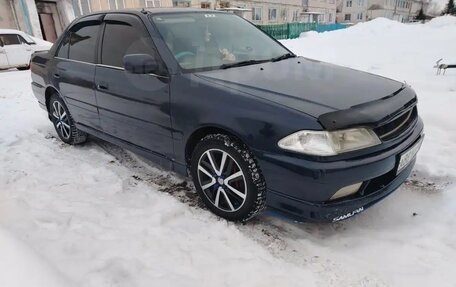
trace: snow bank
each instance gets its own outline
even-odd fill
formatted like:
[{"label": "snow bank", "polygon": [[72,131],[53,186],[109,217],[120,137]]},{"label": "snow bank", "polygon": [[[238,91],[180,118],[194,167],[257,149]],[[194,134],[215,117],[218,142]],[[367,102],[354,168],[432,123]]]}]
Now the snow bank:
[{"label": "snow bank", "polygon": [[[0,72],[0,196],[0,223],[52,263],[51,269],[34,258],[27,247],[17,244],[0,233],[0,287],[7,287],[65,287],[69,285],[55,283],[52,267],[63,274],[74,286],[104,287],[109,286],[273,286],[302,286],[302,281],[307,286],[314,286],[314,277],[310,271],[291,264],[270,254],[267,249],[239,231],[236,225],[217,218],[205,210],[192,208],[158,189],[168,188],[172,191],[170,175],[151,168],[143,172],[140,179],[135,171],[126,168],[93,141],[78,147],[66,145],[54,137],[53,127],[33,97],[30,85],[30,72]],[[161,186],[155,185],[154,180],[161,182]],[[28,280],[37,280],[32,284],[27,284]],[[182,179],[174,179],[180,184]]]},{"label": "snow bank", "polygon": [[[0,287],[33,286],[135,287],[150,286],[423,286],[454,287],[456,259],[456,187],[446,183],[455,180],[456,70],[449,70],[446,76],[436,76],[432,66],[437,58],[456,56],[456,34],[452,18],[446,17],[424,25],[406,25],[381,19],[342,30],[319,34],[309,33],[310,37],[283,42],[299,54],[392,77],[412,84],[419,96],[419,107],[426,124],[426,140],[418,159],[414,180],[371,209],[350,220],[335,224],[295,224],[268,214],[245,225],[236,225],[219,219],[197,206],[193,188],[181,189],[186,185],[182,179],[152,167],[141,167],[142,163],[120,149],[116,151],[94,140],[82,146],[73,147],[60,142],[48,120],[30,92],[30,71],[0,72],[0,225],[10,233],[0,230]],[[437,187],[421,175],[426,173],[433,176],[450,176],[449,181],[437,181]]]},{"label": "snow bank", "polygon": [[365,23],[360,23],[346,29],[334,31],[329,33],[311,34],[310,37],[282,41],[286,46],[299,55],[386,76],[410,84],[417,93],[419,101],[419,112],[425,123],[426,138],[418,158],[417,169],[433,176],[456,176],[456,155],[454,151],[456,140],[456,70],[447,70],[446,76],[437,76],[436,71],[433,67],[438,59],[443,58],[445,63],[456,63],[456,16],[445,16],[436,18],[425,24],[405,24],[383,18],[379,18]]},{"label": "snow bank", "polygon": [[0,286],[7,287],[23,287],[27,286],[42,287],[63,287],[70,286],[55,269],[50,266],[33,251],[27,246],[2,229],[0,227]]}]

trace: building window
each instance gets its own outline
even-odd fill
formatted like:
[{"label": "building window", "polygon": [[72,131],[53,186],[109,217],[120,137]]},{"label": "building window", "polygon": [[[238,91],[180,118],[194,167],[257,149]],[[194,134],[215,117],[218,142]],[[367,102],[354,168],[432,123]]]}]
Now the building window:
[{"label": "building window", "polygon": [[346,5],[346,7],[352,7],[352,0],[347,0]]},{"label": "building window", "polygon": [[150,7],[157,8],[161,7],[161,0],[146,0],[146,7]]},{"label": "building window", "polygon": [[332,23],[331,22],[333,21],[332,17],[334,16],[330,13],[329,15],[328,22]]},{"label": "building window", "polygon": [[226,1],[222,2],[220,2],[220,8],[223,8],[221,9],[225,8],[229,8],[230,7],[230,3]]},{"label": "building window", "polygon": [[344,20],[346,21],[350,21],[351,19],[351,14],[345,14],[345,16]]},{"label": "building window", "polygon": [[173,1],[173,6],[176,7],[190,7],[191,1]]},{"label": "building window", "polygon": [[269,9],[269,13],[268,20],[271,21],[276,21],[277,19],[277,9],[273,8],[271,8]]},{"label": "building window", "polygon": [[284,7],[281,11],[281,20],[284,22],[288,21],[287,20],[288,10],[285,8]]},{"label": "building window", "polygon": [[358,13],[357,16],[357,20],[363,20],[363,13]]},{"label": "building window", "polygon": [[358,0],[358,6],[363,6],[364,4],[364,0]]},{"label": "building window", "polygon": [[253,7],[255,8],[252,8],[252,20],[257,21],[263,20],[262,19],[262,8],[257,7]]},{"label": "building window", "polygon": [[298,20],[298,16],[299,12],[300,11],[297,10],[293,11],[292,23],[293,22],[297,22]]},{"label": "building window", "polygon": [[210,9],[211,5],[209,2],[202,2],[201,4],[201,8],[204,9]]}]

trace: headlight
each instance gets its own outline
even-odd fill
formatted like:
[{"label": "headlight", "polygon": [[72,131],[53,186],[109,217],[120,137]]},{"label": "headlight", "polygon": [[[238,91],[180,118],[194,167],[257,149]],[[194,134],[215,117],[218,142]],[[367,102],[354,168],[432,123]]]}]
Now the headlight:
[{"label": "headlight", "polygon": [[362,149],[380,144],[381,142],[377,136],[372,130],[365,128],[355,128],[351,129],[334,131],[307,131],[305,130],[294,133],[282,139],[278,142],[278,146],[283,149],[311,155],[326,156],[331,156],[350,151]]}]

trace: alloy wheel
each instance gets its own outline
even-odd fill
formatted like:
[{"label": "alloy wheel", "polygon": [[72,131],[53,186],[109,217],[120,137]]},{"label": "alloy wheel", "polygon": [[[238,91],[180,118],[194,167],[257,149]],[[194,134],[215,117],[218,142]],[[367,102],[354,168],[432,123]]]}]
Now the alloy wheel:
[{"label": "alloy wheel", "polygon": [[247,186],[245,176],[236,160],[225,151],[218,149],[211,149],[204,152],[199,159],[198,164],[198,180],[202,190],[205,195],[214,206],[225,212],[234,212],[240,209],[246,201],[247,193]]},{"label": "alloy wheel", "polygon": [[70,138],[71,132],[69,118],[64,108],[60,102],[56,101],[54,101],[52,107],[53,105],[53,111],[52,115],[54,118],[55,125],[57,130],[60,131],[60,134],[63,138],[68,139]]}]

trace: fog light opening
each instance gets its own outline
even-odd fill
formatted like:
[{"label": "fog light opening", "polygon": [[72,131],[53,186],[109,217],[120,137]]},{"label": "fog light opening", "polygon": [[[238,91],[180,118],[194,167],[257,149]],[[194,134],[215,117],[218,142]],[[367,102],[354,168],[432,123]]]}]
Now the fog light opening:
[{"label": "fog light opening", "polygon": [[333,200],[348,196],[357,193],[360,188],[362,184],[362,182],[354,184],[347,186],[346,186],[338,190],[330,199],[331,200]]}]

